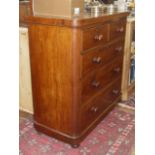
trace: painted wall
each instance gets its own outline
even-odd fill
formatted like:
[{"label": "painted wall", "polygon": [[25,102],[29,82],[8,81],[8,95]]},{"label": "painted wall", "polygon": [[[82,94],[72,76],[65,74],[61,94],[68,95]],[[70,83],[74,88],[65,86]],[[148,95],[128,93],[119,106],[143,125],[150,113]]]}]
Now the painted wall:
[{"label": "painted wall", "polygon": [[85,0],[62,0],[64,1],[60,0],[33,0],[33,11],[34,15],[39,15],[54,16],[71,17],[73,12],[73,8],[75,7],[79,7],[81,11],[82,9],[83,11],[84,1]]}]

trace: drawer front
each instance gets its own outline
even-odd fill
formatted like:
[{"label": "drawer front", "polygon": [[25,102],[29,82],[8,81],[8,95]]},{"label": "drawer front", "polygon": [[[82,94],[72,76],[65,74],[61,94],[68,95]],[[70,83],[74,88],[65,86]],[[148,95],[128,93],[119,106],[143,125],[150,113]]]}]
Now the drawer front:
[{"label": "drawer front", "polygon": [[102,89],[106,88],[112,81],[121,76],[122,72],[122,61],[123,57],[121,56],[117,58],[116,58],[109,64],[98,70],[94,72],[93,72],[84,78],[82,82],[82,104],[84,103],[94,95]]},{"label": "drawer front", "polygon": [[96,120],[100,114],[101,114],[111,105],[112,105],[113,102],[120,97],[121,91],[121,79],[120,79],[113,83],[111,87],[106,90],[102,92],[88,104],[87,105],[83,107],[81,116],[82,128],[83,129],[85,128]]},{"label": "drawer front", "polygon": [[110,24],[110,40],[117,39],[115,38],[121,37],[125,37],[126,24],[126,20],[121,20],[113,22]]},{"label": "drawer front", "polygon": [[100,68],[104,65],[112,60],[117,56],[122,55],[124,50],[124,40],[120,40],[122,41],[117,41],[117,42],[105,48],[100,49],[93,51],[85,53],[82,58],[82,75],[86,75],[89,72],[95,69]]},{"label": "drawer front", "polygon": [[99,45],[102,44],[106,43],[108,40],[108,24],[103,24],[105,25],[101,25],[94,27],[83,30],[83,50],[86,50]]}]

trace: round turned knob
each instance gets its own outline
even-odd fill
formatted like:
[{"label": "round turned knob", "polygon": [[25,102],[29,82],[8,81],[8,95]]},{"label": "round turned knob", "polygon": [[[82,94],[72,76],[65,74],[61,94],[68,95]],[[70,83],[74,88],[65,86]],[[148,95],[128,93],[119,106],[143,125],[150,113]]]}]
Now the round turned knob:
[{"label": "round turned knob", "polygon": [[120,46],[121,47],[117,47],[115,50],[115,51],[120,52],[121,52],[123,48]]},{"label": "round turned knob", "polygon": [[95,35],[94,39],[98,41],[101,41],[103,39],[103,35],[101,34],[97,35]]},{"label": "round turned knob", "polygon": [[95,63],[99,64],[100,63],[101,63],[102,58],[100,57],[94,57],[92,61]]},{"label": "round turned knob", "polygon": [[119,94],[119,90],[112,90],[112,92],[114,95],[118,95]]},{"label": "round turned knob", "polygon": [[101,33],[98,37],[98,39],[99,41],[103,39],[103,35]]},{"label": "round turned knob", "polygon": [[81,144],[71,144],[72,148],[78,148],[80,145]]},{"label": "round turned knob", "polygon": [[97,40],[98,40],[98,35],[95,35],[94,39]]},{"label": "round turned knob", "polygon": [[120,33],[124,32],[124,28],[122,27],[120,28],[119,29],[118,27],[117,32],[122,32]]},{"label": "round turned knob", "polygon": [[119,67],[118,68],[114,68],[114,70],[112,70],[116,73],[119,73],[121,70]]},{"label": "round turned knob", "polygon": [[93,81],[92,84],[93,87],[98,88],[100,86],[100,82],[96,81]]},{"label": "round turned knob", "polygon": [[94,105],[91,109],[91,111],[96,113],[98,111],[98,107],[94,107]]}]

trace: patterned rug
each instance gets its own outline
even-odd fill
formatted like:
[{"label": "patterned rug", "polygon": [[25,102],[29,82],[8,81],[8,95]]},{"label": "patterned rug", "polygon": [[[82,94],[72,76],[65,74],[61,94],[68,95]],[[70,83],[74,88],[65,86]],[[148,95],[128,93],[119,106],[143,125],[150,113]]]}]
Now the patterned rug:
[{"label": "patterned rug", "polygon": [[33,120],[29,118],[28,119],[26,118],[20,117],[20,155],[131,155],[132,152],[134,147],[134,112],[129,112],[121,110],[121,108],[117,107],[108,115],[91,133],[90,133],[83,142],[82,142],[80,147],[76,149],[71,148],[71,146],[55,139],[47,136],[43,134],[38,134],[34,128],[33,127]]}]

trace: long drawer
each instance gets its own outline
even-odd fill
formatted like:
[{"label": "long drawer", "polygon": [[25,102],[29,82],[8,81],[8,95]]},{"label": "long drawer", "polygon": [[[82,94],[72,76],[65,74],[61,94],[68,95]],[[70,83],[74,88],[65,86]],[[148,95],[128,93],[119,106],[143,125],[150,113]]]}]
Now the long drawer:
[{"label": "long drawer", "polygon": [[98,25],[94,27],[84,29],[83,32],[83,50],[86,50],[101,44],[106,44],[104,43],[108,42],[109,29],[109,25],[108,24],[104,24],[102,25]]},{"label": "long drawer", "polygon": [[88,104],[85,104],[87,105],[83,107],[81,115],[82,125],[82,129],[84,129],[85,128],[96,120],[100,114],[104,113],[108,107],[112,105],[115,100],[120,96],[121,90],[121,78],[120,78],[114,82],[108,89],[102,92]]},{"label": "long drawer", "polygon": [[124,40],[120,40],[112,44],[107,47],[96,50],[93,50],[84,54],[82,58],[82,75],[86,75],[89,72],[95,69],[99,69],[100,68],[104,65],[109,62],[114,58],[119,55],[122,55],[124,50]]},{"label": "long drawer", "polygon": [[107,65],[106,65],[100,69],[97,69],[99,70],[93,72],[87,76],[82,80],[82,104],[83,104],[94,95],[102,89],[106,88],[112,81],[121,76],[122,70],[122,61],[123,57],[121,55],[120,57],[116,57],[112,62]]}]

